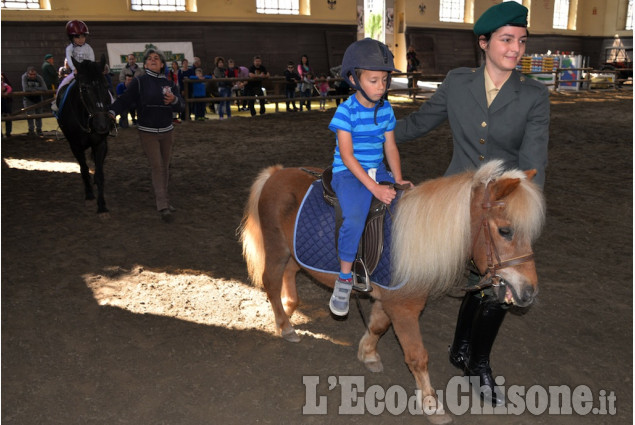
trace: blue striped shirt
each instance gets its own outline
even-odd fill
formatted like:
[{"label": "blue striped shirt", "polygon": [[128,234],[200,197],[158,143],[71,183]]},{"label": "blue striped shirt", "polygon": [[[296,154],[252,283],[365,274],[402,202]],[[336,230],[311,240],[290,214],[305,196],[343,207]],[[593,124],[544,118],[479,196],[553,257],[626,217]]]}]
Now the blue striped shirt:
[{"label": "blue striped shirt", "polygon": [[[354,155],[364,169],[377,168],[384,158],[383,145],[385,141],[385,133],[394,130],[396,121],[392,107],[387,100],[377,111],[377,124],[375,124],[375,107],[367,108],[360,104],[355,95],[351,95],[346,101],[339,105],[329,125],[329,129],[337,134],[337,130],[342,130],[351,133],[352,137]],[[336,135],[336,145],[333,164],[333,174],[347,169],[342,160],[339,148],[339,142]]]}]

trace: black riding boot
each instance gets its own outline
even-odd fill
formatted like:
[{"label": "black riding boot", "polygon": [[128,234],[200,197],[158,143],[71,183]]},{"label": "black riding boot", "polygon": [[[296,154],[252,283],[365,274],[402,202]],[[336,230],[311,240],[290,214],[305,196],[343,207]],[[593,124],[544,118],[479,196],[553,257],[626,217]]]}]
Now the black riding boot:
[{"label": "black riding boot", "polygon": [[457,321],[453,343],[449,348],[449,357],[450,363],[464,372],[466,371],[469,355],[472,330],[475,317],[481,302],[481,298],[467,292],[464,297],[458,313]]},{"label": "black riding boot", "polygon": [[500,406],[504,404],[504,395],[496,388],[496,384],[493,377],[489,362],[490,353],[500,327],[504,319],[507,309],[501,304],[495,301],[490,303],[484,299],[477,312],[474,321],[472,330],[469,357],[467,364],[466,375],[473,377],[478,377],[479,381],[481,398],[486,402],[490,403],[494,406]]}]

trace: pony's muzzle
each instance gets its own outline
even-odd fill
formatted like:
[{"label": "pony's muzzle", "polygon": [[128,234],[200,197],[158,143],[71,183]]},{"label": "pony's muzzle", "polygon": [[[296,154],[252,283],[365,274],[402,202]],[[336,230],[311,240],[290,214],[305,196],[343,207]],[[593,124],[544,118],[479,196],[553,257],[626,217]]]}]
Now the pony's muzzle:
[{"label": "pony's muzzle", "polygon": [[[526,307],[532,304],[536,297],[538,293],[538,288],[530,284],[523,284],[519,290],[515,290],[512,285],[502,285],[498,288],[499,292],[499,297],[504,297],[504,302],[515,305],[519,307]],[[504,294],[500,293],[504,290]]]}]

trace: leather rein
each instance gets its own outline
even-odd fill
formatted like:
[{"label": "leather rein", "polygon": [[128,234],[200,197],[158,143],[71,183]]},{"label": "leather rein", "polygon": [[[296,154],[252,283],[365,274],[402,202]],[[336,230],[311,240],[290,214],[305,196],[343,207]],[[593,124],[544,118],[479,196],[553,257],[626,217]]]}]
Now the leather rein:
[{"label": "leather rein", "polygon": [[481,207],[483,211],[479,228],[474,237],[472,248],[473,253],[482,230],[485,239],[487,262],[487,272],[482,276],[472,258],[468,267],[472,271],[482,277],[477,285],[468,287],[464,289],[467,292],[477,292],[489,287],[499,287],[498,296],[500,303],[504,302],[507,288],[511,291],[514,299],[517,299],[517,294],[514,288],[503,277],[498,274],[498,271],[505,268],[514,266],[534,260],[534,256],[533,252],[523,255],[502,261],[495,244],[492,234],[491,227],[489,222],[491,209],[495,207],[501,207],[505,205],[505,201],[490,201],[489,197],[489,193],[486,185],[484,193],[484,198]]}]

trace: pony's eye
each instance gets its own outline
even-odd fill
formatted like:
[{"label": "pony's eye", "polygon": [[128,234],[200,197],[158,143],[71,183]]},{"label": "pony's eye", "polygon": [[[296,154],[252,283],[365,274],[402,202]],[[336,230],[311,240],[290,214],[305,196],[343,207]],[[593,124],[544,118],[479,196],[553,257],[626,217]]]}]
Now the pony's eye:
[{"label": "pony's eye", "polygon": [[499,235],[508,240],[512,240],[513,234],[513,229],[510,227],[501,227],[498,229]]}]

